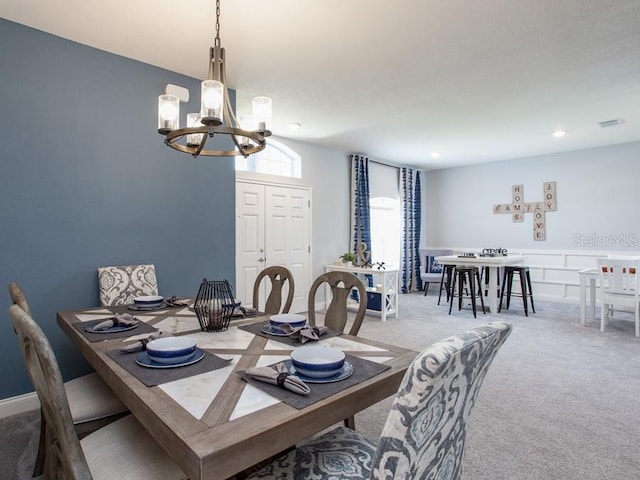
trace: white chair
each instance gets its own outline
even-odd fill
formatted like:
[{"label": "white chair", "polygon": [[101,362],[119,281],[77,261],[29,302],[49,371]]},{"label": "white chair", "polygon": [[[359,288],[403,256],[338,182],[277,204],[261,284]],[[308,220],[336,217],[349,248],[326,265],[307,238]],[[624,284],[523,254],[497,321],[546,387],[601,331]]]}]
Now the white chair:
[{"label": "white chair", "polygon": [[[64,383],[64,387],[68,401],[72,419],[76,432],[80,436],[84,436],[125,415],[129,411],[126,407],[101,378],[96,373],[92,373],[72,379]],[[38,476],[42,474],[47,453],[45,440],[46,420],[41,408],[40,435],[38,449],[34,467],[33,476]],[[23,291],[14,281],[9,284],[9,292],[14,304],[19,306],[31,317],[31,311]]]},{"label": "white chair", "polygon": [[640,260],[632,258],[625,259],[619,258],[598,258],[597,260],[602,296],[601,319],[600,331],[604,331],[609,319],[615,311],[621,310],[621,307],[631,307],[634,313],[635,323],[635,336],[640,338]]},{"label": "white chair", "polygon": [[[440,289],[438,303],[439,305],[443,286],[447,291],[447,301],[449,301],[449,287],[453,266],[448,267],[438,263],[434,258],[441,256],[453,255],[453,250],[443,249],[419,249],[420,271],[420,277],[424,285],[424,295],[427,296],[428,288],[430,283],[436,283],[440,284]],[[444,276],[449,275],[448,278]]]},{"label": "white chair", "polygon": [[495,355],[510,333],[512,326],[502,321],[484,325],[457,336],[450,337],[435,344],[417,356],[405,374],[378,443],[372,442],[362,435],[345,427],[339,427],[276,459],[248,477],[249,480],[264,479],[292,480],[303,479],[327,480],[404,479],[436,479],[457,480],[461,478],[467,426],[471,412],[476,404],[478,392]]},{"label": "white chair", "polygon": [[140,265],[107,266],[98,268],[99,289],[100,301],[100,306],[110,306],[127,305],[133,303],[133,298],[137,296],[158,295],[158,288],[155,270],[155,266],[151,264],[144,264]]},{"label": "white chair", "polygon": [[47,455],[44,474],[45,478],[55,478],[67,480],[182,480],[188,478],[145,430],[130,414],[102,428],[80,440],[75,430],[59,366],[47,338],[34,320],[18,305],[12,305],[8,311],[19,339],[20,347],[29,376],[38,395],[46,422]]}]

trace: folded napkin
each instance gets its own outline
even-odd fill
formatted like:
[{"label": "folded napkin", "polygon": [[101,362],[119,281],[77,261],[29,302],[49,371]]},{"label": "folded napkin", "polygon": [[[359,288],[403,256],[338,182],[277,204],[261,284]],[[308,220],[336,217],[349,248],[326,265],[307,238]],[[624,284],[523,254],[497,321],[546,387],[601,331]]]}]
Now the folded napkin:
[{"label": "folded napkin", "polygon": [[129,326],[137,324],[138,320],[128,313],[124,313],[120,314],[116,314],[111,318],[97,324],[91,329],[95,331],[107,330],[116,326]]},{"label": "folded napkin", "polygon": [[318,341],[320,336],[324,335],[328,332],[328,328],[324,326],[315,327],[308,325],[301,327],[292,328],[291,325],[284,324],[280,327],[283,332],[287,334],[293,338],[297,338],[300,342],[304,344],[308,341]]},{"label": "folded napkin", "polygon": [[290,374],[287,369],[284,363],[279,363],[271,367],[252,367],[247,369],[244,374],[249,377],[261,381],[275,385],[301,395],[306,395],[310,393],[310,388],[301,380],[296,376]]},{"label": "folded napkin", "polygon": [[170,332],[158,331],[153,333],[146,338],[140,340],[129,345],[123,347],[119,350],[124,353],[130,353],[142,351],[146,350],[147,343],[158,338],[172,336]]},{"label": "folded napkin", "polygon": [[165,301],[168,306],[188,306],[189,304],[189,299],[181,299],[176,296],[172,296],[165,300]]}]

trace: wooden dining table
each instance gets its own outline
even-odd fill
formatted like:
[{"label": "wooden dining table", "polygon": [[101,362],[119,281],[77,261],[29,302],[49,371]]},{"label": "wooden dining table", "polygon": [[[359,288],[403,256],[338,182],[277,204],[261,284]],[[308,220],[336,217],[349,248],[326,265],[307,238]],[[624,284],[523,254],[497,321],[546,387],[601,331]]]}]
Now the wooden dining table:
[{"label": "wooden dining table", "polygon": [[[191,479],[226,479],[349,417],[396,393],[404,374],[417,352],[378,341],[344,334],[320,339],[319,344],[337,348],[359,359],[389,366],[385,371],[302,408],[296,408],[246,382],[238,373],[252,366],[266,366],[288,359],[294,346],[247,331],[243,328],[269,319],[264,316],[234,319],[227,330],[219,332],[202,332],[195,314],[188,307],[168,308],[152,311],[129,311],[139,320],[149,326],[176,335],[188,335],[195,338],[199,349],[227,361],[223,367],[163,383],[162,379],[154,386],[147,386],[114,359],[114,352],[149,335],[132,329],[125,337],[90,341],[82,326],[109,317],[127,307],[103,308],[58,312],[58,324],[90,364],[122,400],[132,413]],[[161,369],[156,372],[168,372],[175,369]],[[393,335],[391,326],[389,336]]]}]

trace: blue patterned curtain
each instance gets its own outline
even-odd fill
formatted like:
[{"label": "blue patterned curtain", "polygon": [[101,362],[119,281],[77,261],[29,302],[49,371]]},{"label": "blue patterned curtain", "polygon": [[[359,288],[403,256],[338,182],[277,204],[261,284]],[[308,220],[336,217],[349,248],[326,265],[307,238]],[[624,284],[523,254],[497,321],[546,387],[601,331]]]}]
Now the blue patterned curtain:
[{"label": "blue patterned curtain", "polygon": [[373,258],[371,253],[370,207],[369,178],[368,157],[356,154],[351,154],[352,171],[352,227],[351,240],[352,252],[355,254],[357,250],[357,246],[362,243],[366,244],[370,260]]},{"label": "blue patterned curtain", "polygon": [[419,171],[403,167],[401,170],[402,224],[403,239],[402,246],[401,285],[401,292],[406,293],[422,290],[422,281],[420,277],[420,266],[419,251],[421,224],[421,198],[420,175]]}]

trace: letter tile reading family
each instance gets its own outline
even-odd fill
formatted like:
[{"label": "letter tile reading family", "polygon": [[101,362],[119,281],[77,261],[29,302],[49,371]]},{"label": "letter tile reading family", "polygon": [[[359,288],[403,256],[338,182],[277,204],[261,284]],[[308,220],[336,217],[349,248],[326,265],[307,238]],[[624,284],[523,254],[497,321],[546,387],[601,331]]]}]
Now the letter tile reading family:
[{"label": "letter tile reading family", "polygon": [[534,240],[538,241],[542,241],[546,239],[546,231],[545,227],[546,223],[545,212],[556,211],[557,207],[556,200],[556,181],[544,182],[543,187],[543,201],[539,202],[524,202],[524,189],[523,185],[512,185],[512,204],[497,204],[493,206],[494,214],[512,214],[512,222],[524,222],[524,213],[534,213],[534,224],[533,226]]}]

